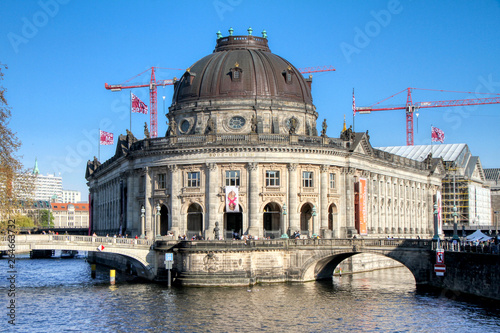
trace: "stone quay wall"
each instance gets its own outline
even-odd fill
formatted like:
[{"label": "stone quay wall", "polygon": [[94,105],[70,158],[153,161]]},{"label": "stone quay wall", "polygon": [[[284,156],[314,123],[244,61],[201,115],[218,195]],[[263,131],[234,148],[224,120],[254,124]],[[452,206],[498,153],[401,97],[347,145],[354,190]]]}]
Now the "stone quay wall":
[{"label": "stone quay wall", "polygon": [[437,276],[434,272],[429,279],[429,285],[433,287],[441,289],[446,292],[449,291],[457,297],[471,295],[478,296],[490,299],[500,300],[500,255],[492,254],[469,253],[445,251],[445,259],[446,271],[444,276]]}]

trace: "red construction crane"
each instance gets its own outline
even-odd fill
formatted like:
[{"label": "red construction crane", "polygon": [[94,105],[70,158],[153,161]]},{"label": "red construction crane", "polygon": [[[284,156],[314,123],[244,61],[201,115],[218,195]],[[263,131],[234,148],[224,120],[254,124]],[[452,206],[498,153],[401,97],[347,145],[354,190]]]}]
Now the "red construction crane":
[{"label": "red construction crane", "polygon": [[[496,104],[500,103],[500,94],[481,93],[481,94],[496,95],[496,97],[478,98],[469,99],[447,100],[438,101],[418,102],[413,103],[411,94],[412,90],[428,90],[444,92],[463,93],[467,93],[472,94],[473,92],[452,91],[414,88],[407,88],[387,98],[368,107],[355,107],[354,102],[354,94],[353,97],[353,110],[354,114],[357,112],[361,114],[368,114],[373,111],[402,110],[406,110],[406,123],[407,145],[410,146],[414,145],[413,114],[421,108],[446,107],[491,104]],[[407,90],[407,98],[406,105],[402,106],[388,107],[381,107],[375,108],[375,106]]]},{"label": "red construction crane", "polygon": [[[155,75],[155,69],[162,68],[162,69],[179,70],[183,69],[172,68],[152,67],[138,74],[121,84],[109,85],[105,82],[105,88],[112,91],[120,91],[123,89],[149,87],[150,91],[150,138],[157,138],[157,86],[162,86],[173,85],[176,79],[162,80],[156,80]],[[149,84],[124,85],[128,82],[145,73],[151,69],[151,76]],[[319,66],[317,67],[308,67],[300,69],[301,74],[314,73],[319,72],[336,71],[332,66]]]},{"label": "red construction crane", "polygon": [[[123,89],[140,88],[145,87],[149,87],[150,93],[150,103],[149,107],[150,111],[150,134],[151,138],[157,138],[157,86],[161,86],[172,85],[175,79],[163,80],[156,80],[155,75],[155,69],[158,69],[162,67],[152,67],[136,75],[130,79],[121,84],[109,85],[105,82],[105,88],[112,91],[120,91]],[[124,85],[128,82],[143,74],[151,69],[151,76],[149,84]],[[164,69],[177,70],[181,70],[183,69],[171,68],[161,68]]]},{"label": "red construction crane", "polygon": [[320,72],[335,71],[335,67],[334,69],[333,66],[318,66],[316,67],[312,67],[300,68],[298,69],[301,74],[313,73]]}]

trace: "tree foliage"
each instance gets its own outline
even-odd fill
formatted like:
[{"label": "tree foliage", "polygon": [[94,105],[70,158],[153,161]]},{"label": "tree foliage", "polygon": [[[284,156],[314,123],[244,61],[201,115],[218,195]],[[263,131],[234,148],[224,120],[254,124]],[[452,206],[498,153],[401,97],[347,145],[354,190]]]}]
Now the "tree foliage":
[{"label": "tree foliage", "polygon": [[41,227],[49,227],[53,228],[54,226],[54,222],[53,224],[54,218],[53,213],[48,210],[41,210],[40,213],[40,220],[39,222]]},{"label": "tree foliage", "polygon": [[24,207],[30,206],[34,186],[33,175],[26,170],[23,170],[23,166],[17,155],[17,152],[21,146],[21,142],[17,137],[15,132],[8,126],[11,118],[11,110],[7,103],[6,94],[6,90],[1,83],[4,75],[3,70],[8,67],[0,62],[0,221],[4,221],[12,217],[18,212],[22,211]]}]

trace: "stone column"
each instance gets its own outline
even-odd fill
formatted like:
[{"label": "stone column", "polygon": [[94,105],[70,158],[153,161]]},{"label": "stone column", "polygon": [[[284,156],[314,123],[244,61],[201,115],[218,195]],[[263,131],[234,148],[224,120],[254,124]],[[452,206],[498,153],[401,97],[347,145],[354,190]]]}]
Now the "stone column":
[{"label": "stone column", "polygon": [[170,206],[171,230],[176,238],[181,232],[185,232],[185,226],[181,231],[181,226],[180,213],[181,203],[179,198],[180,188],[182,186],[180,176],[179,178],[180,173],[177,165],[170,165],[168,167],[170,175],[170,186],[168,195],[170,200]]},{"label": "stone column", "polygon": [[355,169],[351,167],[345,167],[343,168],[345,195],[345,228],[347,237],[348,237],[358,233],[355,227],[354,214],[355,205],[354,204],[354,183],[353,176],[355,172]]},{"label": "stone column", "polygon": [[[207,188],[208,198],[205,198],[206,206],[208,209],[205,215],[205,239],[210,236],[210,239],[214,239],[213,230],[215,227],[215,222],[217,222],[218,212],[218,191],[219,185],[218,168],[216,163],[206,163],[206,184]],[[222,221],[219,221],[219,226],[223,227]]]},{"label": "stone column", "polygon": [[249,173],[249,178],[248,187],[250,192],[248,197],[249,209],[249,224],[248,233],[252,235],[262,237],[263,235],[263,226],[260,222],[259,205],[259,182],[258,163],[254,162],[250,162],[247,166]]},{"label": "stone column", "polygon": [[154,239],[155,234],[154,233],[153,223],[154,223],[153,217],[154,212],[153,207],[151,202],[152,190],[150,172],[149,168],[145,166],[144,171],[144,177],[145,187],[144,196],[145,210],[146,210],[145,215],[145,222],[146,236],[150,239]]},{"label": "stone column", "polygon": [[291,163],[288,165],[289,177],[288,191],[289,195],[289,210],[288,214],[289,224],[289,234],[293,234],[293,232],[300,230],[300,213],[298,212],[297,193],[298,188],[297,183],[297,171],[298,163]]},{"label": "stone column", "polygon": [[318,218],[321,231],[320,232],[322,237],[326,236],[324,231],[328,229],[328,202],[329,180],[329,165],[321,165],[320,169],[321,173],[320,196],[320,204]]}]

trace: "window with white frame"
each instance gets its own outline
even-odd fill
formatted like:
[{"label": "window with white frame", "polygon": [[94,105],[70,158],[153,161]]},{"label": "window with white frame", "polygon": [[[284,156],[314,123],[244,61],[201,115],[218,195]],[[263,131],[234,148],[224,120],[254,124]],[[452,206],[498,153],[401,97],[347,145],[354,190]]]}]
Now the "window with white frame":
[{"label": "window with white frame", "polygon": [[158,178],[157,187],[159,189],[166,189],[166,174],[164,173],[160,173],[162,174],[158,174]]},{"label": "window with white frame", "polygon": [[329,185],[330,189],[335,189],[336,187],[336,174],[334,173],[330,173],[329,176]]},{"label": "window with white frame", "polygon": [[266,172],[266,186],[269,187],[275,187],[280,186],[280,171],[268,170]]},{"label": "window with white frame", "polygon": [[302,175],[303,185],[304,188],[308,188],[313,187],[313,172],[307,171],[303,171]]},{"label": "window with white frame", "polygon": [[240,171],[238,170],[229,170],[225,172],[226,182],[226,186],[239,186],[240,184]]},{"label": "window with white frame", "polygon": [[187,177],[187,187],[200,187],[200,172],[188,172]]}]

